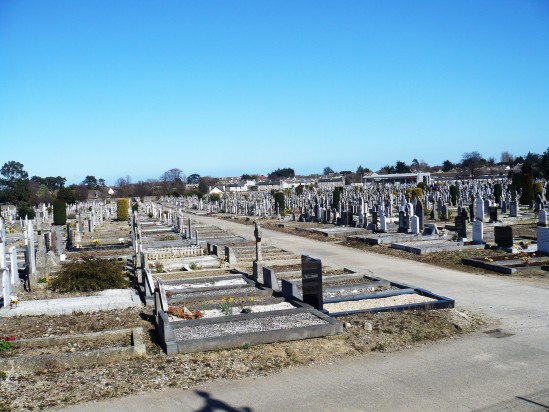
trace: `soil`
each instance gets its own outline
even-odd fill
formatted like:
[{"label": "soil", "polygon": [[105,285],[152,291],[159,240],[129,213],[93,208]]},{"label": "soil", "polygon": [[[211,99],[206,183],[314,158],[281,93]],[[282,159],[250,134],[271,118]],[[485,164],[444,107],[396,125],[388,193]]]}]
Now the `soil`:
[{"label": "soil", "polygon": [[151,311],[133,310],[51,317],[46,316],[0,319],[0,329],[4,335],[15,335],[16,339],[89,332],[141,326],[145,329],[146,358],[121,361],[114,364],[87,369],[50,369],[35,373],[14,373],[0,370],[0,410],[24,411],[28,410],[63,407],[73,404],[159,390],[170,387],[190,388],[216,379],[237,379],[250,376],[267,375],[288,367],[335,362],[343,357],[364,356],[373,351],[389,352],[402,350],[415,346],[453,338],[485,328],[490,322],[471,314],[452,309],[434,311],[398,312],[353,315],[339,318],[346,326],[343,333],[337,336],[254,346],[250,347],[190,354],[184,354],[167,357],[156,344],[154,337]]}]

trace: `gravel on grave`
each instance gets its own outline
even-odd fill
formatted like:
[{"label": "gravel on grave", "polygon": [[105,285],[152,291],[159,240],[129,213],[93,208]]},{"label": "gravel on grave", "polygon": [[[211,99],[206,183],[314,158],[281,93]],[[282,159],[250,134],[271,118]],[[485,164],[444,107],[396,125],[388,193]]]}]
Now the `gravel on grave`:
[{"label": "gravel on grave", "polygon": [[[250,308],[252,313],[257,313],[282,310],[293,309],[296,307],[288,302],[280,302],[280,303],[265,305],[244,305],[244,307]],[[219,309],[209,309],[201,311],[204,318],[213,318],[225,316],[225,314]],[[231,315],[236,315],[241,314],[242,308],[241,306],[231,307]],[[182,320],[176,316],[170,315],[170,320],[178,320]]]},{"label": "gravel on grave", "polygon": [[323,306],[324,309],[331,313],[346,312],[358,310],[362,310],[385,307],[402,305],[422,303],[436,301],[435,299],[415,294],[406,294],[376,299],[367,299],[334,303],[325,303]]},{"label": "gravel on grave", "polygon": [[206,298],[225,297],[230,296],[235,293],[242,294],[248,294],[248,293],[252,294],[258,290],[257,288],[252,286],[248,287],[244,287],[236,289],[232,289],[212,290],[201,291],[191,292],[187,293],[187,292],[178,293],[178,295],[184,296],[187,298],[202,297]]},{"label": "gravel on grave", "polygon": [[222,336],[235,335],[244,333],[270,331],[275,330],[326,324],[327,322],[311,313],[301,313],[279,316],[271,316],[263,318],[230,321],[221,323],[196,325],[197,326],[186,326],[174,329],[175,339],[178,341],[184,341],[205,338],[210,338]]},{"label": "gravel on grave", "polygon": [[177,290],[194,289],[212,287],[230,286],[245,285],[248,283],[245,280],[240,278],[241,279],[228,279],[210,282],[192,283],[183,283],[175,285],[168,285],[164,284],[164,290]]},{"label": "gravel on grave", "polygon": [[385,292],[393,290],[399,290],[400,288],[392,286],[386,287],[366,287],[344,288],[337,290],[326,291],[322,294],[324,298],[331,298],[343,296],[363,294],[373,294]]}]

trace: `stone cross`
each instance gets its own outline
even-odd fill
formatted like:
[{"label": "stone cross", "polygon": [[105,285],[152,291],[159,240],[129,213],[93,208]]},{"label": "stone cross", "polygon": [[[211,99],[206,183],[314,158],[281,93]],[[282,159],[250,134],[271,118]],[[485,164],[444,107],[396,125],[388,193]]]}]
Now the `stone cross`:
[{"label": "stone cross", "polygon": [[255,224],[254,235],[256,242],[256,261],[261,263],[262,259],[262,254],[261,243],[262,233],[260,225],[256,220]]}]

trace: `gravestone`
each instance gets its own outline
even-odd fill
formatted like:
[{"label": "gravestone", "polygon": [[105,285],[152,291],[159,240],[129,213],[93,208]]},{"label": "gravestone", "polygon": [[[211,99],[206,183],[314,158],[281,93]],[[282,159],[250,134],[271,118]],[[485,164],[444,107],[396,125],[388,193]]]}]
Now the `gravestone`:
[{"label": "gravestone", "polygon": [[541,252],[545,253],[549,253],[549,227],[538,227],[537,230],[537,237],[538,251]]},{"label": "gravestone", "polygon": [[547,225],[547,214],[546,210],[542,209],[540,209],[538,213],[538,221],[537,226],[542,227],[546,227]]},{"label": "gravestone", "polygon": [[260,224],[256,221],[255,224],[254,235],[256,242],[256,261],[261,263],[262,259],[262,252],[261,245],[262,233]]},{"label": "gravestone", "polygon": [[457,233],[459,238],[467,238],[467,227],[468,219],[461,215],[455,217],[455,229]]},{"label": "gravestone", "polygon": [[423,232],[424,228],[424,211],[423,204],[421,200],[418,200],[415,207],[415,213],[419,220],[419,228],[420,232]]},{"label": "gravestone", "polygon": [[419,226],[419,218],[415,215],[410,218],[411,226],[411,233],[414,234],[418,234],[420,233]]},{"label": "gravestone", "polygon": [[387,232],[387,220],[385,215],[383,213],[380,217],[380,226],[379,231],[383,233]]},{"label": "gravestone", "polygon": [[479,220],[475,220],[472,225],[473,225],[472,242],[475,244],[482,244],[483,242],[483,222]]},{"label": "gravestone", "polygon": [[477,195],[477,197],[475,201],[475,219],[481,221],[481,223],[484,219],[484,212],[485,204],[483,200],[480,196],[481,195]]},{"label": "gravestone", "polygon": [[510,217],[517,217],[518,213],[518,202],[515,200],[514,200],[510,202]]},{"label": "gravestone", "polygon": [[490,222],[497,222],[498,220],[498,210],[497,206],[490,206],[489,209]]},{"label": "gravestone", "polygon": [[513,247],[513,231],[512,226],[494,226],[494,240],[496,244],[500,247]]},{"label": "gravestone", "polygon": [[322,283],[322,265],[321,260],[310,257],[306,255],[302,255],[301,261],[302,277],[302,284],[303,302],[304,302],[310,305],[314,308],[321,311],[323,310],[323,298],[322,294],[323,290]]}]

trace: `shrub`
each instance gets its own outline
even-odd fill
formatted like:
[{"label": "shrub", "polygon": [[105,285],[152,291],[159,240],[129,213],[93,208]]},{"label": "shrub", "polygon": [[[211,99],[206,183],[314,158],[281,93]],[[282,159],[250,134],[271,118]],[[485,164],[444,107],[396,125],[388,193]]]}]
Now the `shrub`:
[{"label": "shrub", "polygon": [[534,191],[532,174],[524,174],[523,177],[523,182],[522,195],[520,201],[521,205],[529,205],[532,200],[533,202],[534,198]]},{"label": "shrub", "polygon": [[405,193],[406,198],[410,200],[410,201],[415,198],[417,199],[421,199],[423,196],[423,192],[421,188],[417,187],[418,188],[406,188]]},{"label": "shrub", "polygon": [[153,214],[154,213],[150,212],[146,215],[150,218],[153,218]]},{"label": "shrub", "polygon": [[452,205],[457,205],[459,197],[459,190],[457,186],[453,185],[451,185],[449,189],[450,189],[450,193],[451,201]]},{"label": "shrub", "polygon": [[283,192],[277,192],[274,194],[275,204],[278,205],[278,210],[282,215],[285,209],[285,196]]},{"label": "shrub", "polygon": [[138,204],[136,203],[135,202],[132,206],[132,211],[133,211],[137,212],[138,210]]},{"label": "shrub", "polygon": [[534,196],[535,195],[540,194],[540,196],[543,192],[543,186],[541,182],[535,182],[533,185]]},{"label": "shrub", "polygon": [[99,291],[107,289],[120,289],[128,287],[128,282],[124,277],[122,263],[114,259],[103,259],[93,256],[82,256],[79,260],[62,263],[62,267],[55,278],[50,280],[49,289],[63,293],[77,291],[82,291],[86,292],[95,291]]},{"label": "shrub", "polygon": [[58,198],[53,203],[53,214],[54,224],[57,225],[65,225],[67,221],[67,217],[66,204],[65,200]]},{"label": "shrub", "polygon": [[341,187],[336,187],[333,191],[333,195],[332,206],[333,208],[337,208],[339,201],[340,203],[341,198],[341,194],[343,190],[343,188]]},{"label": "shrub", "polygon": [[502,195],[502,188],[501,184],[498,183],[494,185],[494,195],[496,203],[499,203]]},{"label": "shrub", "polygon": [[129,202],[128,199],[118,199],[117,202],[117,220],[120,221],[124,221],[128,220],[129,216],[128,211],[129,206]]}]

